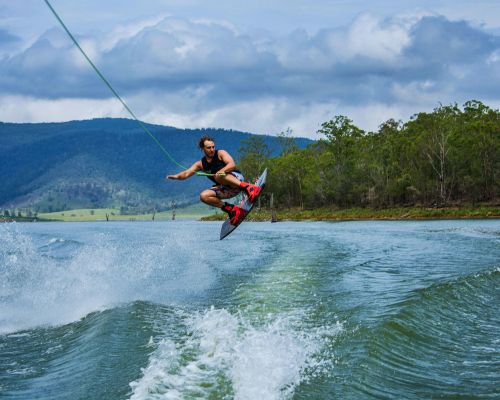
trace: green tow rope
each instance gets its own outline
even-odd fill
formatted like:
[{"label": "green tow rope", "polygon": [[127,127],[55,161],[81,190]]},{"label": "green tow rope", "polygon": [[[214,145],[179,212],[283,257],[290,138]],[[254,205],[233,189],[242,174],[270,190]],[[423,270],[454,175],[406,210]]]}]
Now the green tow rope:
[{"label": "green tow rope", "polygon": [[[68,35],[91,66],[98,75],[111,91],[114,95],[121,103],[127,111],[139,125],[161,149],[168,160],[169,160],[184,170],[188,168],[177,162],[163,146],[159,141],[147,128],[136,116],[133,112],[115,90],[108,81],[91,60],[84,51],[79,44],[75,38],[71,33],[48,0],[44,0],[46,4],[59,22]],[[202,176],[211,176],[214,174],[209,174],[202,172],[196,172],[197,175]]]}]

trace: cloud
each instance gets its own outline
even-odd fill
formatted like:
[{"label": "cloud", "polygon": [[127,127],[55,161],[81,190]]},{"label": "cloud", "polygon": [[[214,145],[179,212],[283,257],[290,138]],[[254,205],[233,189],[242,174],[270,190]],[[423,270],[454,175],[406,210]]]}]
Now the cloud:
[{"label": "cloud", "polygon": [[[438,104],[473,99],[497,101],[500,90],[500,37],[482,30],[464,21],[451,21],[442,16],[422,14],[380,19],[368,13],[359,14],[347,27],[322,29],[313,34],[298,29],[285,35],[259,32],[255,37],[230,23],[204,19],[190,20],[162,15],[114,28],[111,32],[95,36],[78,37],[79,41],[104,74],[140,117],[151,122],[187,127],[217,126],[268,133],[283,130],[289,126],[310,137],[321,123],[339,112],[359,115],[365,129],[374,129],[394,112],[394,118],[433,108]],[[50,102],[72,108],[109,103],[110,93],[62,31],[54,28],[41,36],[27,50],[0,61],[0,91],[12,99],[24,99],[30,104],[36,104],[39,98],[45,109]],[[96,116],[116,115],[116,111],[107,105]],[[9,120],[9,113],[5,108],[0,111],[0,118]]]},{"label": "cloud", "polygon": [[17,36],[12,34],[6,30],[0,27],[0,59],[6,57],[21,43],[21,39]]},{"label": "cloud", "polygon": [[403,49],[410,41],[407,28],[403,24],[393,21],[381,21],[369,14],[361,14],[347,30],[343,31],[336,35],[331,35],[331,40],[339,55],[346,62],[355,58],[365,58],[380,61],[389,65],[396,63],[399,59]]},{"label": "cloud", "polygon": [[72,120],[89,119],[104,117],[129,117],[119,102],[114,99],[102,99],[66,98],[54,100],[18,95],[0,95],[0,120],[4,121],[17,122],[43,121],[60,122]]},{"label": "cloud", "polygon": [[4,29],[0,28],[0,48],[5,46],[7,45],[11,45],[19,42],[20,38],[10,33]]}]

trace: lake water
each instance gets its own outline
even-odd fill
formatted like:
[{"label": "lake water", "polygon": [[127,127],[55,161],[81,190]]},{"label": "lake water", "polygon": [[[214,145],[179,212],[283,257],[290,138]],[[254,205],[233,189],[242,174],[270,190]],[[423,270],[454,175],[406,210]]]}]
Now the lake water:
[{"label": "lake water", "polygon": [[390,222],[313,222],[245,223],[224,241],[218,241],[220,222],[127,222],[0,224],[0,398],[5,399],[332,399],[487,399],[500,398],[500,220],[470,220],[464,221]]}]

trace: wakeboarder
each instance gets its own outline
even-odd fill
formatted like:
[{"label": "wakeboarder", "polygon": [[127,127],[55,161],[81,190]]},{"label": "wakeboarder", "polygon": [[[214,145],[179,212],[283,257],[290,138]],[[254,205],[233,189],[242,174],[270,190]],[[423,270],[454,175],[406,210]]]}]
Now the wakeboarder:
[{"label": "wakeboarder", "polygon": [[199,171],[210,174],[206,176],[215,184],[210,188],[205,190],[200,193],[200,200],[206,204],[219,208],[228,214],[232,225],[236,225],[245,217],[248,212],[240,207],[223,201],[234,197],[243,191],[245,192],[251,202],[258,197],[262,189],[258,186],[252,184],[245,181],[243,174],[238,170],[234,160],[226,150],[216,150],[215,146],[215,142],[209,135],[205,135],[199,139],[198,145],[204,154],[203,158],[195,162],[192,166],[185,170],[174,175],[169,175],[165,178],[172,180],[184,180],[194,175]]}]

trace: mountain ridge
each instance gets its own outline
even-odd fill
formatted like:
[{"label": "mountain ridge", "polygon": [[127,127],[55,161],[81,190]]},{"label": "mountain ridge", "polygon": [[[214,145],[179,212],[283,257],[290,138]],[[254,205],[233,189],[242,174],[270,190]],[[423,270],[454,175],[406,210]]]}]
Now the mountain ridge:
[{"label": "mountain ridge", "polygon": [[[113,207],[142,211],[154,209],[166,209],[174,200],[178,205],[196,203],[199,191],[211,183],[205,178],[195,178],[181,182],[169,182],[164,179],[166,174],[178,172],[181,168],[170,161],[150,137],[131,119],[100,118],[88,120],[59,122],[27,123],[0,122],[0,173],[4,178],[0,195],[0,209],[27,208],[37,211],[56,211],[77,208],[96,208]],[[262,137],[274,156],[279,154],[280,146],[276,137],[216,128],[198,129],[185,129],[144,123],[177,162],[187,167],[202,156],[197,146],[197,139],[204,134],[212,135],[218,148],[224,148],[237,158],[241,141],[254,136]],[[299,147],[304,147],[313,141],[303,138],[296,138]]]}]

